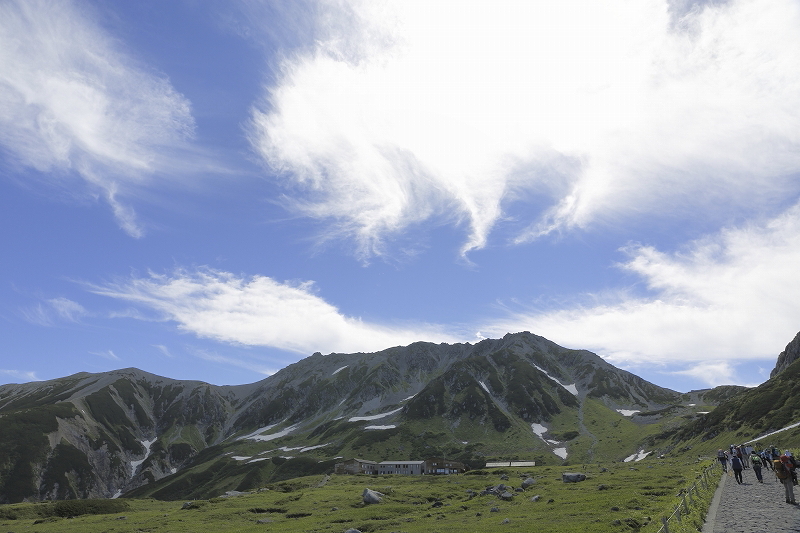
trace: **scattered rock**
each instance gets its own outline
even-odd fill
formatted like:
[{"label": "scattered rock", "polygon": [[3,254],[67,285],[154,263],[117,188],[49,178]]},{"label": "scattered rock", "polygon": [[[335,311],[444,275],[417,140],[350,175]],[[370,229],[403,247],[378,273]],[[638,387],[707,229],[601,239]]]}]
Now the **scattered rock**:
[{"label": "scattered rock", "polygon": [[513,500],[514,496],[514,494],[510,492],[506,491],[499,495],[500,498],[505,501],[509,501]]},{"label": "scattered rock", "polygon": [[274,521],[270,519],[260,519],[255,522],[258,524],[266,524],[271,523]]},{"label": "scattered rock", "polygon": [[438,508],[443,506],[444,505],[442,501],[437,500],[436,502],[435,500],[431,506],[431,507]]},{"label": "scattered rock", "polygon": [[529,488],[531,486],[536,483],[535,479],[528,477],[522,483],[522,488],[525,489]]},{"label": "scattered rock", "polygon": [[374,491],[368,488],[365,488],[362,494],[362,499],[364,503],[369,504],[376,504],[381,502],[384,495],[380,492]]},{"label": "scattered rock", "polygon": [[224,495],[218,496],[221,498],[230,498],[250,494],[249,492],[243,492],[237,491],[233,490],[235,491],[227,491]]},{"label": "scattered rock", "polygon": [[603,490],[608,490],[609,488],[608,486],[604,484],[600,484],[597,489],[598,490],[602,491]]},{"label": "scattered rock", "polygon": [[500,479],[506,481],[504,480],[509,480],[509,476],[506,474],[504,474],[500,476]]},{"label": "scattered rock", "polygon": [[345,533],[361,533],[361,531],[353,528],[346,530]]},{"label": "scattered rock", "polygon": [[549,499],[547,503],[554,503],[555,501],[555,500],[551,498],[552,499]]},{"label": "scattered rock", "polygon": [[490,510],[490,512],[500,512],[500,509],[497,507],[492,507]]},{"label": "scattered rock", "polygon": [[614,506],[609,509],[612,511],[618,511],[621,509],[619,508],[620,507]]},{"label": "scattered rock", "polygon": [[521,487],[519,487],[514,489],[514,492],[520,493],[524,492],[524,489]]},{"label": "scattered rock", "polygon": [[566,472],[562,474],[562,481],[565,483],[578,482],[586,480],[586,475],[582,473],[570,473]]},{"label": "scattered rock", "polygon": [[536,495],[530,498],[531,503],[532,502],[537,502],[541,499],[541,495]]},{"label": "scattered rock", "polygon": [[509,518],[505,518],[501,523],[502,524],[506,524],[510,523],[510,519]]},{"label": "scattered rock", "polygon": [[194,502],[186,502],[182,505],[181,509],[183,510],[190,509],[194,507]]},{"label": "scattered rock", "polygon": [[333,507],[332,506],[331,511],[337,511],[340,509],[337,507]]},{"label": "scattered rock", "polygon": [[115,519],[117,520],[125,520],[128,518],[125,516],[120,516]]}]

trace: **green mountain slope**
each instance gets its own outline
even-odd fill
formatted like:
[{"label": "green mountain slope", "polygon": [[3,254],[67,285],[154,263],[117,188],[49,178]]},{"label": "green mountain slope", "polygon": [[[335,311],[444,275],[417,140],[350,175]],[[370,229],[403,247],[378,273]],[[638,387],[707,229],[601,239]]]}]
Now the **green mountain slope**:
[{"label": "green mountain slope", "polygon": [[256,486],[259,482],[325,470],[338,457],[361,457],[378,461],[447,456],[475,466],[496,458],[536,460],[540,464],[559,464],[565,461],[623,460],[642,450],[648,441],[711,408],[726,395],[725,391],[697,391],[685,395],[657,386],[609,364],[592,352],[568,349],[524,331],[472,344],[435,344],[421,342],[367,354],[314,354],[255,384],[228,387],[168,379],[134,369],[97,374],[83,373],[52,381],[0,387],[0,502],[67,498],[110,497],[124,493],[182,498]]}]

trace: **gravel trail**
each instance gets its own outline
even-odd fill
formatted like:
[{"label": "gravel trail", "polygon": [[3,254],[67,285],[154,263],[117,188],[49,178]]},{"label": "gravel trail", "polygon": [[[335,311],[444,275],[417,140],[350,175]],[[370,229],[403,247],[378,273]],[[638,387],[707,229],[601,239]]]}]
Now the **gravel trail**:
[{"label": "gravel trail", "polygon": [[[764,469],[763,474],[764,483],[759,483],[752,469],[746,469],[743,473],[744,484],[738,484],[732,476],[724,474],[716,493],[703,528],[702,533],[773,533],[800,532],[800,506],[785,503],[784,488],[771,471]],[[795,498],[800,502],[800,486],[795,486]]]}]

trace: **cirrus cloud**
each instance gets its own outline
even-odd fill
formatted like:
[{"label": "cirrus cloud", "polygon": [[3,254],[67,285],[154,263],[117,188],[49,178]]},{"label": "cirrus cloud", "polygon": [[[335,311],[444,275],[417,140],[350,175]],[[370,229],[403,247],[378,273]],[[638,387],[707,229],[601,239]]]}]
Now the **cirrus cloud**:
[{"label": "cirrus cloud", "polygon": [[67,176],[79,176],[89,193],[102,196],[110,205],[121,227],[131,236],[139,237],[144,233],[133,209],[119,200],[157,172],[172,169],[175,150],[185,150],[185,140],[193,134],[194,124],[188,100],[174,90],[165,78],[154,73],[121,50],[121,46],[93,20],[87,6],[67,0],[4,1],[0,6],[0,143],[17,164],[33,168],[61,185]]},{"label": "cirrus cloud", "polygon": [[529,227],[514,237],[520,243],[560,229],[578,227],[626,216],[715,216],[719,205],[744,211],[779,202],[782,194],[798,191],[791,174],[800,170],[800,34],[800,6],[790,0],[710,2],[677,13],[666,0],[594,2],[590,1],[461,3],[409,1],[376,3],[355,0],[319,2],[316,45],[285,58],[276,85],[265,88],[265,101],[254,110],[248,134],[255,150],[282,178],[291,192],[289,204],[308,216],[334,222],[334,231],[357,240],[362,257],[381,253],[385,239],[423,221],[450,220],[470,227],[462,252],[482,247],[513,201],[542,195],[549,207],[527,212]]}]

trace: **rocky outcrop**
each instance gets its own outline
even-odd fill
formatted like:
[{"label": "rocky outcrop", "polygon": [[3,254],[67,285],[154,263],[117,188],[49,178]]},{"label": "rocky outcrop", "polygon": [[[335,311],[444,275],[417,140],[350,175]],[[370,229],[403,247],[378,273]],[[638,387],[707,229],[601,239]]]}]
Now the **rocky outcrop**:
[{"label": "rocky outcrop", "polygon": [[773,378],[785,369],[800,357],[800,332],[799,332],[790,343],[786,347],[784,351],[779,354],[776,365],[770,374],[770,378]]},{"label": "rocky outcrop", "polygon": [[370,489],[369,488],[365,488],[362,494],[362,499],[363,503],[368,504],[376,504],[381,503],[384,494]]}]

